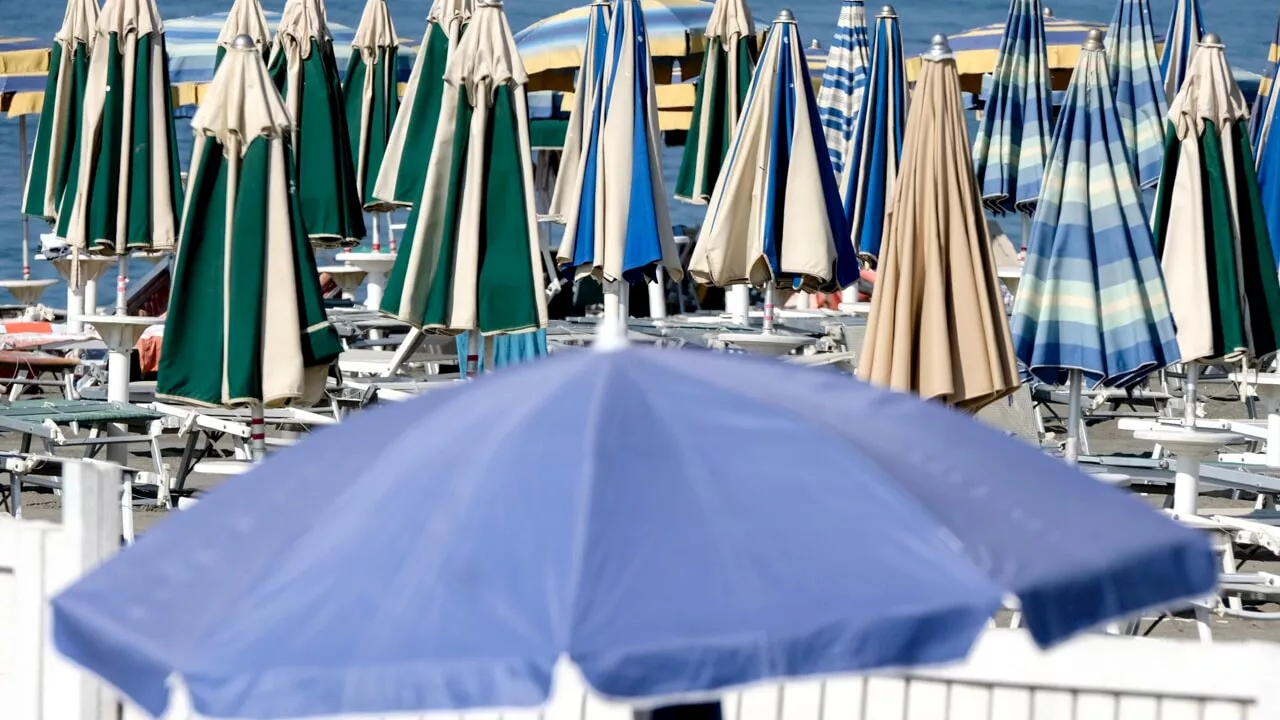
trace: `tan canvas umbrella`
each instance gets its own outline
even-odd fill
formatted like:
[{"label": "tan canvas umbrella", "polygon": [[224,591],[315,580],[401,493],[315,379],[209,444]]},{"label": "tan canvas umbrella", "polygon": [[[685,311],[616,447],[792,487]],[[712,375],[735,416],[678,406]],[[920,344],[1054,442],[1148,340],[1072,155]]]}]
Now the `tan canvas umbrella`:
[{"label": "tan canvas umbrella", "polygon": [[971,413],[1015,390],[1019,384],[1009,329],[972,164],[956,65],[944,36],[936,36],[921,69],[906,129],[902,160],[887,223],[871,311],[859,366],[859,376],[877,385],[942,401]]},{"label": "tan canvas umbrella", "polygon": [[267,24],[265,14],[259,0],[234,0],[217,38],[217,48],[214,67],[215,73],[235,39],[241,36],[249,36],[253,41],[255,46],[265,57],[269,55],[271,48],[271,31]]}]

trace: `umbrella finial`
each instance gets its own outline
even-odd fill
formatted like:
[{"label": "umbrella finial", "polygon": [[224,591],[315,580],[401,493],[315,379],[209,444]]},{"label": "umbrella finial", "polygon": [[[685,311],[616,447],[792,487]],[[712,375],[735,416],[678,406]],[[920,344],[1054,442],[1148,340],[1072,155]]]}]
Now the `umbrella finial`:
[{"label": "umbrella finial", "polygon": [[940,34],[936,34],[931,38],[929,51],[924,55],[926,59],[933,61],[939,61],[953,57],[947,36]]},{"label": "umbrella finial", "polygon": [[1104,34],[1102,30],[1098,28],[1093,28],[1088,31],[1085,42],[1083,44],[1082,49],[1088,51],[1100,51],[1104,49]]},{"label": "umbrella finial", "polygon": [[885,4],[881,9],[877,17],[880,18],[896,17],[897,16],[895,8],[891,5]]},{"label": "umbrella finial", "polygon": [[1054,13],[1052,8],[1045,7],[1042,13],[1044,19],[1050,19],[1054,18]]},{"label": "umbrella finial", "polygon": [[809,46],[809,49],[821,49],[821,44],[819,40],[815,39],[811,39]]},{"label": "umbrella finial", "polygon": [[785,8],[780,10],[774,21],[775,22],[795,23],[795,17],[793,13],[790,9]]},{"label": "umbrella finial", "polygon": [[1220,37],[1217,33],[1209,32],[1204,35],[1200,44],[1214,46],[1222,46],[1223,44]]},{"label": "umbrella finial", "polygon": [[250,35],[244,34],[239,34],[233,40],[231,46],[233,49],[244,50],[252,50],[256,48],[256,44],[254,40]]}]

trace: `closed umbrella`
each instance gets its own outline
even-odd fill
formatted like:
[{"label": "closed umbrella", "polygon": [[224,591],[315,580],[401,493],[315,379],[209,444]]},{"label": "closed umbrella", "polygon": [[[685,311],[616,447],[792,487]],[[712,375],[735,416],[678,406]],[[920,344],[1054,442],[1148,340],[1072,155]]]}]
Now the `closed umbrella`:
[{"label": "closed umbrella", "polygon": [[398,41],[386,0],[367,0],[353,43],[353,51],[344,81],[343,91],[347,125],[355,168],[357,189],[363,208],[374,212],[371,249],[375,252],[381,252],[381,228],[384,214],[394,209],[394,203],[376,198],[374,189],[389,142],[399,104],[397,68]]},{"label": "closed umbrella", "polygon": [[1011,0],[1008,19],[1005,25],[986,106],[973,148],[973,162],[983,202],[987,209],[996,214],[1018,212],[1024,214],[1024,234],[1039,194],[1052,131],[1050,72],[1040,0]]},{"label": "closed umbrella", "polygon": [[[848,158],[848,172],[842,184],[843,210],[849,233],[849,248],[873,261],[879,255],[885,223],[885,215],[897,176],[908,109],[908,96],[905,79],[902,43],[898,19],[891,6],[885,6],[876,18],[868,85],[857,120]],[[841,285],[848,286],[856,281],[856,276],[839,278]]]},{"label": "closed umbrella", "polygon": [[1107,60],[1125,145],[1135,165],[1141,188],[1153,187],[1160,177],[1167,108],[1164,82],[1161,75],[1151,18],[1149,0],[1120,0],[1106,37]]},{"label": "closed umbrella", "polygon": [[1260,157],[1275,114],[1275,84],[1280,66],[1280,22],[1278,20],[1273,38],[1268,51],[1268,59],[1262,73],[1262,79],[1259,84],[1258,93],[1253,105],[1250,122],[1250,135],[1256,154]]},{"label": "closed umbrella", "polygon": [[1161,72],[1163,76],[1166,100],[1171,102],[1180,90],[1185,79],[1192,55],[1205,31],[1199,0],[1175,0],[1174,10],[1164,40],[1164,47],[1160,63]]},{"label": "closed umbrella", "polygon": [[[773,330],[773,291],[778,284],[805,290],[819,290],[835,284],[840,242],[847,234],[811,83],[796,22],[790,11],[784,10],[776,19],[766,41],[724,171],[709,204],[706,222],[688,263],[691,276],[700,283],[721,286],[745,284],[765,289],[764,331]],[[846,261],[857,266],[850,247]]]},{"label": "closed umbrella", "polygon": [[707,43],[702,72],[698,79],[692,119],[684,148],[675,191],[676,198],[690,202],[704,204],[709,200],[723,166],[751,81],[757,55],[752,16],[744,0],[717,0],[706,29]]},{"label": "closed umbrella", "polygon": [[479,3],[445,71],[446,89],[423,195],[409,218],[380,309],[418,328],[456,332],[475,330],[484,335],[533,330],[546,326],[547,316],[541,253],[535,214],[533,178],[524,70],[500,4]]},{"label": "closed umbrella", "polygon": [[843,188],[848,158],[852,149],[859,115],[869,79],[868,65],[871,57],[863,0],[842,0],[837,26],[823,73],[817,101],[833,170]]},{"label": "closed umbrella", "polygon": [[1062,104],[1044,182],[1031,231],[1011,324],[1017,357],[1037,380],[1052,385],[1069,385],[1070,409],[1066,457],[1076,460],[1081,388],[1086,381],[1090,386],[1129,387],[1178,360],[1178,348],[1168,299],[1135,172],[1123,143],[1100,31],[1094,31],[1082,48],[1080,62]]},{"label": "closed umbrella", "polygon": [[587,124],[596,102],[597,90],[602,83],[602,74],[605,64],[612,6],[608,0],[597,0],[589,5],[583,54],[574,87],[573,104],[569,116],[561,156],[547,215],[552,221],[564,223],[568,220],[566,213],[576,201],[573,197],[577,190],[579,181],[577,169],[582,159],[584,147],[590,137],[590,128]]},{"label": "closed umbrella", "polygon": [[[1206,536],[974,419],[830,373],[725,354],[624,349],[576,352],[362,413],[277,453],[258,469],[224,483],[52,598],[52,636],[57,649],[151,713],[185,717],[182,701],[203,718],[387,717],[397,713],[546,707],[559,663],[572,663],[595,693],[648,708],[770,679],[816,677],[963,659],[1008,594],[1017,597],[1032,639],[1045,646],[1115,618],[1214,592],[1219,564]],[[830,421],[845,414],[869,420],[851,428]]]},{"label": "closed umbrella", "polygon": [[[336,332],[326,318],[317,270],[307,236],[292,151],[292,123],[284,102],[272,83],[254,40],[245,34],[224,57],[204,101],[191,122],[196,138],[159,368],[156,396],[204,406],[251,407],[257,420],[263,408],[317,400],[323,393],[327,370],[341,349]],[[254,422],[255,444],[262,426]]]},{"label": "closed umbrella", "polygon": [[373,194],[376,198],[402,207],[411,205],[421,198],[426,169],[433,144],[444,91],[443,77],[447,63],[475,6],[474,0],[434,0],[427,19],[427,27],[412,70],[379,170]]},{"label": "closed umbrella", "polygon": [[605,312],[610,322],[621,322],[624,318],[622,285],[650,277],[661,267],[678,282],[683,273],[673,235],[661,168],[656,104],[644,17],[640,12],[637,0],[616,0],[609,30],[601,81],[583,122],[584,146],[576,168],[562,166],[561,172],[574,173],[574,187],[563,206],[566,225],[556,261],[573,268],[578,277],[590,275],[605,282]]},{"label": "closed umbrella", "polygon": [[1194,363],[1264,357],[1280,349],[1280,288],[1247,137],[1248,108],[1227,64],[1224,48],[1216,34],[1208,33],[1195,51],[1184,87],[1169,108],[1169,134],[1153,223],[1177,329],[1178,344],[1183,362]]},{"label": "closed umbrella", "polygon": [[74,248],[119,256],[116,314],[124,314],[127,288],[126,258],[129,251],[173,249],[181,189],[162,21],[153,0],[108,0],[100,12],[86,81],[77,172],[70,174],[58,218],[58,233]]},{"label": "closed umbrella", "polygon": [[268,68],[285,101],[294,124],[291,148],[296,157],[298,190],[304,216],[304,225],[313,245],[324,247],[347,247],[357,245],[366,233],[332,40],[327,24],[323,0],[287,0],[282,14]]},{"label": "closed umbrella", "polygon": [[945,36],[938,35],[925,58],[906,127],[901,167],[891,202],[869,318],[858,369],[858,376],[880,386],[937,400],[971,412],[1013,392],[1019,385],[1009,328],[968,146],[964,110],[956,69]]},{"label": "closed umbrella", "polygon": [[249,36],[264,57],[269,57],[271,50],[271,33],[263,8],[258,0],[234,0],[217,37],[216,44],[216,52],[213,69],[214,73],[237,37]]}]

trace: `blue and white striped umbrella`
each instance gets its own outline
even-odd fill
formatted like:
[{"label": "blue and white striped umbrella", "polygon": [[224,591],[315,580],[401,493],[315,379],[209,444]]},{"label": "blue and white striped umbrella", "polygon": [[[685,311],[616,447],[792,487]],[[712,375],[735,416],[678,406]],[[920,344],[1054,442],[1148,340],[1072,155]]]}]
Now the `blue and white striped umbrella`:
[{"label": "blue and white striped umbrella", "polygon": [[1158,182],[1163,163],[1165,133],[1168,104],[1160,68],[1150,10],[1149,0],[1120,0],[1105,40],[1110,79],[1126,147],[1134,162],[1141,188],[1153,187]]},{"label": "blue and white striped umbrella", "polygon": [[1255,150],[1255,155],[1260,161],[1275,111],[1275,79],[1280,68],[1280,21],[1278,21],[1273,39],[1268,52],[1268,59],[1262,73],[1262,80],[1259,85],[1258,94],[1254,101],[1251,112],[1250,125],[1251,141]]},{"label": "blue and white striped umbrella", "polygon": [[843,0],[836,30],[827,59],[817,100],[820,118],[823,126],[833,170],[842,182],[845,175],[845,163],[849,153],[868,77],[867,67],[870,57],[863,0]]},{"label": "blue and white striped umbrella", "polygon": [[761,288],[778,282],[804,289],[830,289],[837,276],[837,263],[857,265],[851,248],[845,253],[847,231],[818,113],[817,104],[797,26],[791,11],[782,10],[769,32],[730,151],[728,162],[709,202],[707,217],[689,263],[690,274],[700,283],[721,286],[748,284]]},{"label": "blue and white striped umbrella", "polygon": [[554,222],[565,223],[568,206],[577,202],[571,199],[578,191],[579,180],[576,171],[582,156],[589,129],[586,124],[596,98],[596,87],[600,85],[604,66],[612,7],[607,0],[596,0],[588,6],[587,30],[582,61],[574,86],[573,103],[566,129],[560,166],[547,214]]},{"label": "blue and white striped umbrella", "polygon": [[[868,85],[858,116],[849,158],[849,171],[840,186],[846,223],[850,230],[850,242],[858,254],[874,258],[879,255],[888,204],[897,175],[908,108],[902,40],[897,16],[887,7],[876,17]],[[851,285],[857,278],[840,277],[841,285]]]},{"label": "blue and white striped umbrella", "polygon": [[1040,200],[1032,225],[1024,269],[1016,297],[1012,325],[1016,355],[1037,379],[1053,385],[1066,384],[1071,370],[1078,370],[1089,385],[1128,387],[1180,358],[1160,264],[1135,174],[1120,136],[1120,117],[1114,103],[1105,56],[1097,35],[1085,45],[1060,112]]},{"label": "blue and white striped umbrella", "polygon": [[1042,12],[1040,0],[1012,0],[1001,43],[988,102],[975,143],[973,155],[975,170],[984,204],[991,212],[998,214],[1013,212],[1032,213],[1040,191],[1052,130],[1051,100],[1052,91]]},{"label": "blue and white striped umbrella", "polygon": [[1187,73],[1191,57],[1205,30],[1199,0],[1175,0],[1175,7],[1164,39],[1165,43],[1160,65],[1164,83],[1166,101],[1171,102],[1181,88]]},{"label": "blue and white striped umbrella", "polygon": [[584,145],[576,170],[564,167],[562,172],[576,172],[573,191],[564,205],[566,224],[558,255],[559,264],[573,267],[578,278],[588,275],[607,281],[637,282],[660,265],[676,280],[683,274],[672,230],[666,193],[662,180],[657,111],[644,19],[635,0],[615,0],[604,56],[602,83],[589,104],[583,125]]}]

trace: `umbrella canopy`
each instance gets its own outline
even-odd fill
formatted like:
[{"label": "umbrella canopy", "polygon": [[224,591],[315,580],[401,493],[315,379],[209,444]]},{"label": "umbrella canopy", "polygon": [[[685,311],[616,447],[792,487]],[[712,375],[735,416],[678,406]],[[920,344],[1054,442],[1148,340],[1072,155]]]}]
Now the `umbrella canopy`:
[{"label": "umbrella canopy", "polygon": [[363,206],[371,210],[392,210],[395,203],[377,200],[373,192],[388,145],[399,104],[397,73],[398,40],[385,0],[367,0],[353,43],[353,51],[343,87],[346,121],[355,166],[357,190]]},{"label": "umbrella canopy", "polygon": [[1280,68],[1280,21],[1278,21],[1273,39],[1268,52],[1268,60],[1263,70],[1252,112],[1250,130],[1252,142],[1256,151],[1260,156],[1274,115],[1276,103],[1273,102],[1275,79]]},{"label": "umbrella canopy", "polygon": [[191,122],[196,139],[157,380],[156,396],[209,406],[280,406],[296,401],[315,401],[323,392],[328,368],[342,348],[325,314],[317,271],[306,233],[292,154],[289,148],[292,124],[284,102],[273,86],[257,45],[246,36],[224,56],[207,96]]},{"label": "umbrella canopy", "polygon": [[706,30],[708,41],[702,72],[698,79],[692,120],[683,153],[676,186],[676,198],[695,203],[707,203],[722,169],[750,85],[757,56],[753,20],[744,0],[717,0]]},{"label": "umbrella canopy", "polygon": [[264,57],[268,57],[271,51],[271,31],[267,23],[267,18],[259,0],[234,0],[219,31],[216,41],[216,51],[213,69],[214,73],[237,37],[249,36]]},{"label": "umbrella canopy", "polygon": [[846,162],[851,152],[862,100],[868,80],[870,53],[863,0],[842,0],[836,31],[823,73],[817,101],[833,170],[842,186],[846,175]]},{"label": "umbrella canopy", "polygon": [[1136,168],[1141,187],[1152,187],[1158,182],[1162,165],[1167,104],[1164,81],[1161,75],[1148,0],[1120,0],[1106,37],[1107,60],[1125,145]]},{"label": "umbrella canopy", "polygon": [[[54,643],[62,653],[105,678],[152,715],[165,710],[173,680],[189,688],[191,704],[203,717],[280,718],[539,706],[548,698],[557,659],[572,661],[595,691],[616,699],[656,699],[765,681],[962,659],[1006,594],[1017,595],[1029,632],[1042,646],[1127,613],[1213,592],[1219,566],[1205,536],[1161,516],[1145,503],[971,419],[828,372],[708,352],[626,351],[568,353],[361,414],[271,456],[255,471],[229,480],[52,599]],[[843,412],[876,419],[852,429],[828,421]],[[694,434],[671,432],[674,419],[700,429]]]},{"label": "umbrella canopy", "polygon": [[597,101],[597,90],[602,84],[612,7],[609,0],[597,0],[590,5],[582,63],[575,82],[572,107],[569,114],[561,155],[547,214],[555,222],[566,223],[568,219],[566,214],[577,201],[574,196],[578,191],[579,180],[577,170],[582,160],[584,148],[590,136],[591,128],[587,125]]},{"label": "umbrella canopy", "polygon": [[1164,82],[1166,100],[1171,102],[1180,90],[1185,79],[1192,55],[1205,31],[1199,0],[1175,0],[1174,10],[1164,40],[1164,47],[1160,63],[1160,67]]},{"label": "umbrella canopy", "polygon": [[[891,6],[886,6],[876,18],[868,88],[857,116],[856,129],[848,158],[847,172],[842,185],[843,209],[852,249],[873,260],[879,255],[885,223],[885,214],[897,176],[908,110],[908,95],[906,87],[902,43],[898,19]],[[852,284],[857,278],[841,278],[842,285]]]},{"label": "umbrella canopy", "polygon": [[475,7],[475,0],[434,0],[427,21],[427,27],[412,70],[380,167],[373,194],[376,198],[398,206],[409,206],[421,199],[426,170],[433,145],[445,88],[443,77],[448,61]]},{"label": "umbrella canopy", "polygon": [[[805,289],[831,288],[837,279],[838,246],[847,233],[838,195],[796,22],[789,11],[782,11],[770,30],[733,142],[727,164],[709,204],[706,223],[699,235],[689,265],[690,274],[700,283],[723,286],[746,283],[756,287],[779,282]],[[850,247],[845,262],[856,270],[856,260]]]},{"label": "umbrella canopy", "polygon": [[524,70],[500,4],[478,4],[445,72],[446,89],[423,195],[410,215],[380,309],[416,327],[449,331],[477,330],[485,334],[538,329],[547,323],[544,276],[536,218]]},{"label": "umbrella canopy", "polygon": [[1280,287],[1247,136],[1248,108],[1227,64],[1223,45],[1215,33],[1204,36],[1194,55],[1182,90],[1169,107],[1169,131],[1153,224],[1177,328],[1179,349],[1184,362],[1267,356],[1280,348]]},{"label": "umbrella canopy", "polygon": [[891,202],[868,323],[858,369],[859,376],[878,385],[946,403],[972,412],[1016,390],[1019,384],[1007,319],[973,168],[967,151],[967,132],[957,72],[944,36],[936,36],[913,95],[913,109],[907,121],[901,166]]},{"label": "umbrella canopy", "polygon": [[575,173],[574,191],[564,204],[566,224],[557,260],[574,267],[578,276],[590,274],[607,281],[637,281],[659,264],[677,281],[683,273],[672,231],[660,160],[657,115],[645,21],[637,0],[616,0],[605,52],[601,86],[597,88],[583,124],[584,147],[576,168],[562,166],[562,172]]},{"label": "umbrella canopy", "polygon": [[181,191],[163,28],[154,0],[108,0],[99,14],[85,88],[78,171],[69,176],[58,218],[58,234],[74,247],[124,255],[134,249],[168,250],[174,246]]},{"label": "umbrella canopy", "polygon": [[1172,316],[1135,172],[1124,147],[1100,34],[1085,43],[1078,67],[1062,105],[1042,191],[1030,232],[1025,263],[1015,300],[1012,328],[1017,356],[1038,380],[1053,385],[1066,385],[1070,370],[1079,370],[1088,384],[1128,387],[1179,359]]},{"label": "umbrella canopy", "polygon": [[1040,191],[1052,130],[1050,69],[1040,0],[1012,0],[994,72],[994,80],[973,149],[973,161],[984,205],[994,214],[1015,212],[1032,213]]},{"label": "umbrella canopy", "polygon": [[54,39],[33,156],[24,191],[23,210],[25,214],[44,218],[51,223],[56,222],[65,190],[73,174],[78,172],[84,101],[88,79],[92,45],[95,39],[99,8],[96,0],[68,0],[63,22]]},{"label": "umbrella canopy", "polygon": [[325,247],[349,247],[358,244],[366,232],[346,121],[332,37],[328,28],[323,0],[286,0],[269,65],[269,72],[284,98],[294,125],[291,148],[296,156],[298,191],[304,215],[304,225],[313,245]]}]

